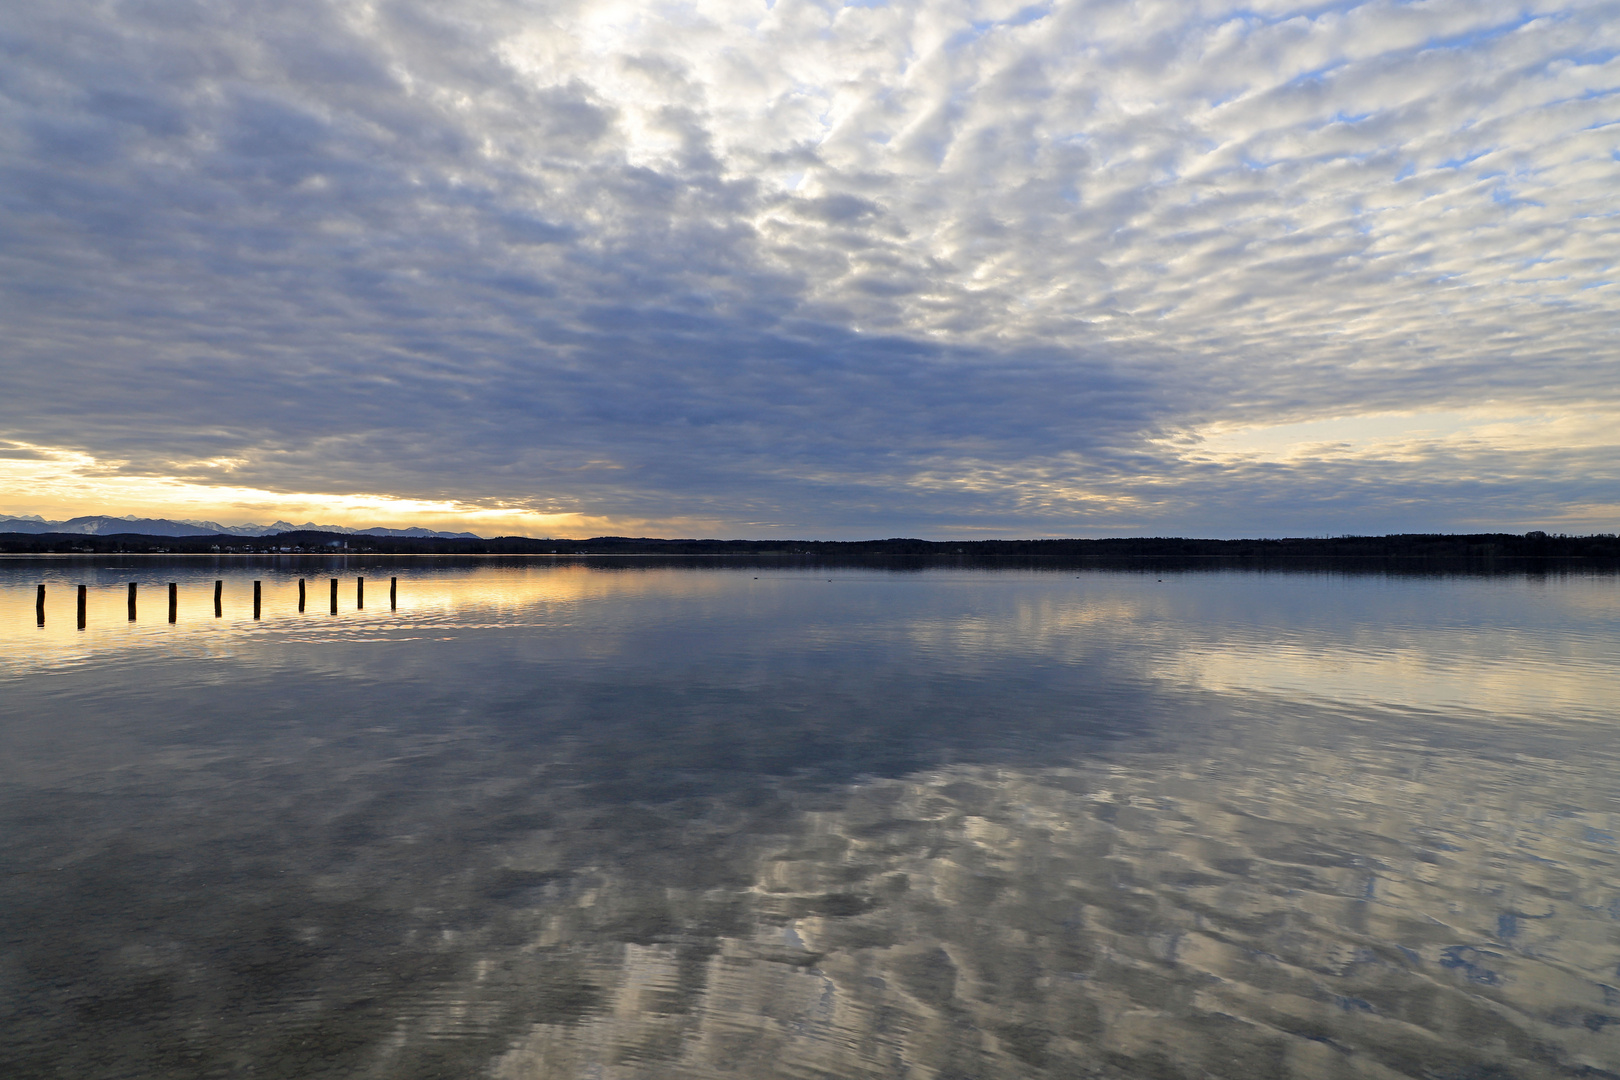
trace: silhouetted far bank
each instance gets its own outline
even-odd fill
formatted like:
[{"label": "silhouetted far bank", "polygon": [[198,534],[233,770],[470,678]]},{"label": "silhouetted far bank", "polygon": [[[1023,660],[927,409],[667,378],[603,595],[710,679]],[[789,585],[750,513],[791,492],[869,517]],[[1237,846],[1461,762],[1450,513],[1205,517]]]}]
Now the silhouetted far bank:
[{"label": "silhouetted far bank", "polygon": [[1391,566],[1454,563],[1510,565],[1549,561],[1620,566],[1620,538],[1612,534],[1573,536],[1544,534],[1411,534],[1317,538],[1219,540],[1169,537],[947,541],[900,538],[854,541],[668,539],[617,537],[581,539],[536,539],[521,537],[482,539],[384,537],[295,530],[267,537],[40,534],[0,533],[0,552],[11,554],[96,553],[209,555],[256,554],[587,556],[738,557],[767,560],[870,563],[891,560],[947,560],[967,563],[1094,566],[1154,565],[1167,567],[1292,565],[1312,563]]}]

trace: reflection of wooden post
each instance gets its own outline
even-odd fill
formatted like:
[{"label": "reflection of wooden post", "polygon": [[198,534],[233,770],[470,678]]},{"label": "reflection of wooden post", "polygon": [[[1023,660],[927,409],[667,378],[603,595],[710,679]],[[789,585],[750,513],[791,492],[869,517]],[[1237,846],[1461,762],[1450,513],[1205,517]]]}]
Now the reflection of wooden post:
[{"label": "reflection of wooden post", "polygon": [[214,590],[214,614],[216,618],[222,617],[222,594],[223,580],[216,580]]},{"label": "reflection of wooden post", "polygon": [[86,627],[87,587],[81,584],[77,588],[77,622],[78,628],[82,630]]},{"label": "reflection of wooden post", "polygon": [[338,612],[338,579],[334,577],[330,581],[330,613],[334,615]]},{"label": "reflection of wooden post", "polygon": [[253,582],[253,619],[258,620],[261,616],[261,583],[258,579]]},{"label": "reflection of wooden post", "polygon": [[177,622],[178,595],[178,587],[177,583],[171,582],[168,586],[169,594],[168,619],[171,624]]},{"label": "reflection of wooden post", "polygon": [[390,592],[389,594],[391,610],[397,609],[397,577],[390,577]]},{"label": "reflection of wooden post", "polygon": [[305,611],[306,593],[306,586],[305,579],[301,578],[298,581],[298,610],[301,614]]},{"label": "reflection of wooden post", "polygon": [[364,609],[364,577],[357,577],[357,609]]},{"label": "reflection of wooden post", "polygon": [[37,591],[36,606],[36,615],[38,625],[43,626],[45,622],[45,605],[46,587],[43,583],[39,583]]},{"label": "reflection of wooden post", "polygon": [[137,617],[137,582],[128,582],[128,597],[127,601],[128,617],[128,621],[135,621]]}]

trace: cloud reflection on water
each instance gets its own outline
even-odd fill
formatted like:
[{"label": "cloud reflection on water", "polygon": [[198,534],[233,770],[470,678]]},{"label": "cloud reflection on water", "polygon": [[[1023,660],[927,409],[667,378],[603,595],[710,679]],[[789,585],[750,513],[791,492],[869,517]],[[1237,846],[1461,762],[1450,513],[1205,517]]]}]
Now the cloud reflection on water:
[{"label": "cloud reflection on water", "polygon": [[[1181,575],[686,569],[535,563],[341,570],[401,576],[401,608],[165,623],[29,638],[34,564],[6,563],[5,626],[20,650],[0,675],[0,855],[21,871],[1,884],[13,1075],[204,1075],[240,1061],[301,1076],[568,1078],[842,1076],[1563,1076],[1620,1066],[1619,794],[1612,710],[1616,578],[1399,579],[1268,574]],[[287,573],[258,568],[230,577],[231,596],[255,575],[284,589]],[[175,577],[205,583],[218,571],[199,564]],[[1350,661],[1315,673],[1313,657]]]}]

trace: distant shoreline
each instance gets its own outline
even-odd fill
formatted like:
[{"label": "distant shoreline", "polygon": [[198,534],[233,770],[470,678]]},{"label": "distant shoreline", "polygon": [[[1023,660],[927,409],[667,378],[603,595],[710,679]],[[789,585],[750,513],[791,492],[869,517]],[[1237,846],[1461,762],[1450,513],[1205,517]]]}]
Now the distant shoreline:
[{"label": "distant shoreline", "polygon": [[218,556],[254,555],[353,556],[723,557],[777,560],[856,561],[907,559],[955,559],[973,563],[1020,563],[1060,565],[1175,564],[1421,563],[1438,561],[1480,563],[1554,560],[1620,566],[1620,538],[1612,534],[1568,536],[1540,533],[1414,534],[1356,537],[1221,540],[1155,537],[1092,539],[933,541],[905,538],[852,541],[671,539],[615,537],[580,539],[382,537],[363,535],[299,531],[260,537],[225,535],[159,536],[136,534],[0,533],[0,554],[15,556],[52,555],[111,555]]}]

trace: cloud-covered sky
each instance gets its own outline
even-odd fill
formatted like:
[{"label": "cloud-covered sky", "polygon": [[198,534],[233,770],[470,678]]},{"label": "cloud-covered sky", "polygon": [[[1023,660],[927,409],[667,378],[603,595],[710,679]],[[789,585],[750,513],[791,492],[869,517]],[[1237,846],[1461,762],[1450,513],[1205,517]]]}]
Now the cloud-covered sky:
[{"label": "cloud-covered sky", "polygon": [[1438,530],[1615,531],[1620,510],[1620,3],[1119,1],[655,2],[474,0],[7,0],[0,26],[0,513],[104,513],[449,525],[491,532],[815,537],[1168,534],[1223,536]]}]

